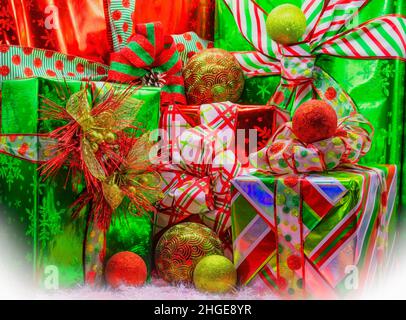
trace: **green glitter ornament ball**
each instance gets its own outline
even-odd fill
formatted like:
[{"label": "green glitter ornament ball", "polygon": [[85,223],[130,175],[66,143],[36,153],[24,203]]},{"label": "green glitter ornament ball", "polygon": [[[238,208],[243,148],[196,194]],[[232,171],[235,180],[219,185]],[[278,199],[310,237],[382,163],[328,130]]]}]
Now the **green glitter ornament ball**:
[{"label": "green glitter ornament ball", "polygon": [[200,260],[195,269],[193,275],[193,279],[195,286],[199,291],[213,293],[218,293],[220,294],[230,292],[236,287],[237,281],[237,272],[232,262],[224,256],[216,255],[211,255]]},{"label": "green glitter ornament ball", "polygon": [[278,6],[272,10],[267,19],[266,24],[267,33],[274,41],[284,45],[292,44],[298,42],[305,32],[307,25],[306,17],[300,8],[291,4],[285,4]]}]

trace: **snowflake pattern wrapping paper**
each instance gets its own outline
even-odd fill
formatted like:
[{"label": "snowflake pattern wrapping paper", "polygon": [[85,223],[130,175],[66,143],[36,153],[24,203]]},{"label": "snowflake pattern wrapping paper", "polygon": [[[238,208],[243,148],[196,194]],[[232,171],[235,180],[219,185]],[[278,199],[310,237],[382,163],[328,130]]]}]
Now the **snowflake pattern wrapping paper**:
[{"label": "snowflake pattern wrapping paper", "polygon": [[[66,84],[71,92],[78,92],[84,83],[77,81],[49,80],[38,78],[26,79],[5,81],[3,85],[2,98],[0,152],[0,215],[9,225],[10,237],[15,239],[15,243],[22,248],[17,264],[32,266],[35,280],[40,286],[48,286],[57,279],[61,287],[71,287],[83,282],[83,246],[86,233],[86,211],[78,219],[72,219],[70,208],[84,187],[84,181],[80,178],[67,180],[68,173],[64,169],[56,178],[44,181],[40,174],[38,160],[47,156],[41,152],[47,133],[64,124],[59,121],[41,120],[39,109],[42,96],[63,105],[60,93]],[[142,256],[150,267],[152,226],[150,217],[130,217],[129,220],[118,219],[114,221],[107,235],[107,257],[119,251],[134,251]],[[160,88],[143,88],[135,92],[135,98],[143,100],[144,104],[133,124],[146,133],[158,128],[160,101]],[[95,96],[99,91],[107,89],[111,84],[93,82],[88,96]],[[95,251],[100,244],[95,238],[90,241]],[[118,88],[126,86],[112,85]]]}]

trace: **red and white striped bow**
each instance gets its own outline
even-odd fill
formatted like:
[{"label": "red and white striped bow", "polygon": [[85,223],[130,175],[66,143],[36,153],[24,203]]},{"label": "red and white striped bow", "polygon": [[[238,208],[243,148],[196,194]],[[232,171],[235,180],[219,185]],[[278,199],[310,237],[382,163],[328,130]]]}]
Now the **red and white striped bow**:
[{"label": "red and white striped bow", "polygon": [[377,18],[355,27],[350,27],[349,23],[360,10],[367,4],[369,0],[303,0],[302,10],[307,18],[307,29],[300,42],[292,45],[281,45],[271,40],[266,31],[266,25],[267,13],[253,0],[223,0],[233,15],[241,33],[257,51],[234,53],[247,76],[281,75],[282,81],[269,102],[292,112],[303,102],[313,98],[327,99],[336,110],[340,118],[350,115],[355,109],[353,101],[327,73],[315,65],[316,57],[322,54],[359,59],[371,58],[376,59],[406,59],[406,17],[393,14]]}]

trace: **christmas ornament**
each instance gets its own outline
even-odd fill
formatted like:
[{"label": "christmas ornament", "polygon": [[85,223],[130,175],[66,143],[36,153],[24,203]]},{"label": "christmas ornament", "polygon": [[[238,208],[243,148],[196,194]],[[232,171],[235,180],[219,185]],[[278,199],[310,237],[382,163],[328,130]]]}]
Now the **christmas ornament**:
[{"label": "christmas ornament", "polygon": [[236,286],[237,280],[237,273],[235,268],[233,264],[230,260],[223,256],[216,255],[212,255],[203,258],[200,260],[195,269],[193,275],[193,280],[195,285],[198,290],[213,293],[225,293],[230,291]]},{"label": "christmas ornament", "polygon": [[266,23],[266,29],[269,36],[275,41],[281,44],[292,44],[298,42],[305,32],[307,24],[305,16],[301,9],[291,4],[284,4],[276,7],[268,16]]},{"label": "christmas ornament", "polygon": [[188,222],[176,225],[172,227],[164,233],[157,244],[155,256],[155,262],[158,275],[166,281],[172,283],[192,283],[193,277],[193,272],[196,265],[203,257],[210,255],[222,255],[223,251],[221,242],[216,234],[207,227],[201,224]]},{"label": "christmas ornament", "polygon": [[105,273],[105,278],[107,282],[111,287],[116,288],[122,285],[131,286],[140,286],[144,284],[147,278],[147,268],[145,263],[143,259],[139,256],[133,252],[125,251],[126,252],[121,252],[114,255],[110,258],[106,266]]},{"label": "christmas ornament", "polygon": [[231,53],[221,49],[206,49],[192,57],[186,65],[183,72],[185,82],[186,92],[188,103],[197,105],[216,102],[223,102],[227,101],[236,102],[238,101],[243,91],[245,81],[243,72],[238,62]]},{"label": "christmas ornament", "polygon": [[306,143],[311,143],[332,137],[337,132],[337,115],[334,109],[326,102],[318,100],[311,100],[304,103],[296,110],[292,120],[292,128],[295,135],[301,140]]}]

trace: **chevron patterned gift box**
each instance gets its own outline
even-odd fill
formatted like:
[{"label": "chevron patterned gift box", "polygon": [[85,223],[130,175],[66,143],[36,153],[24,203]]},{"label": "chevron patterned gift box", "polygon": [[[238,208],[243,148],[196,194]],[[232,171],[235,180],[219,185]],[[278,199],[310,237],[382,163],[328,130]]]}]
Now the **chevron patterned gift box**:
[{"label": "chevron patterned gift box", "polygon": [[279,297],[304,298],[333,298],[343,294],[351,294],[369,286],[382,272],[389,260],[391,225],[396,193],[397,168],[392,165],[365,167],[350,165],[328,173],[299,175],[295,174],[275,176],[258,172],[248,175],[238,177],[233,180],[232,221],[234,260],[242,285],[247,285],[267,293],[271,292]]}]

